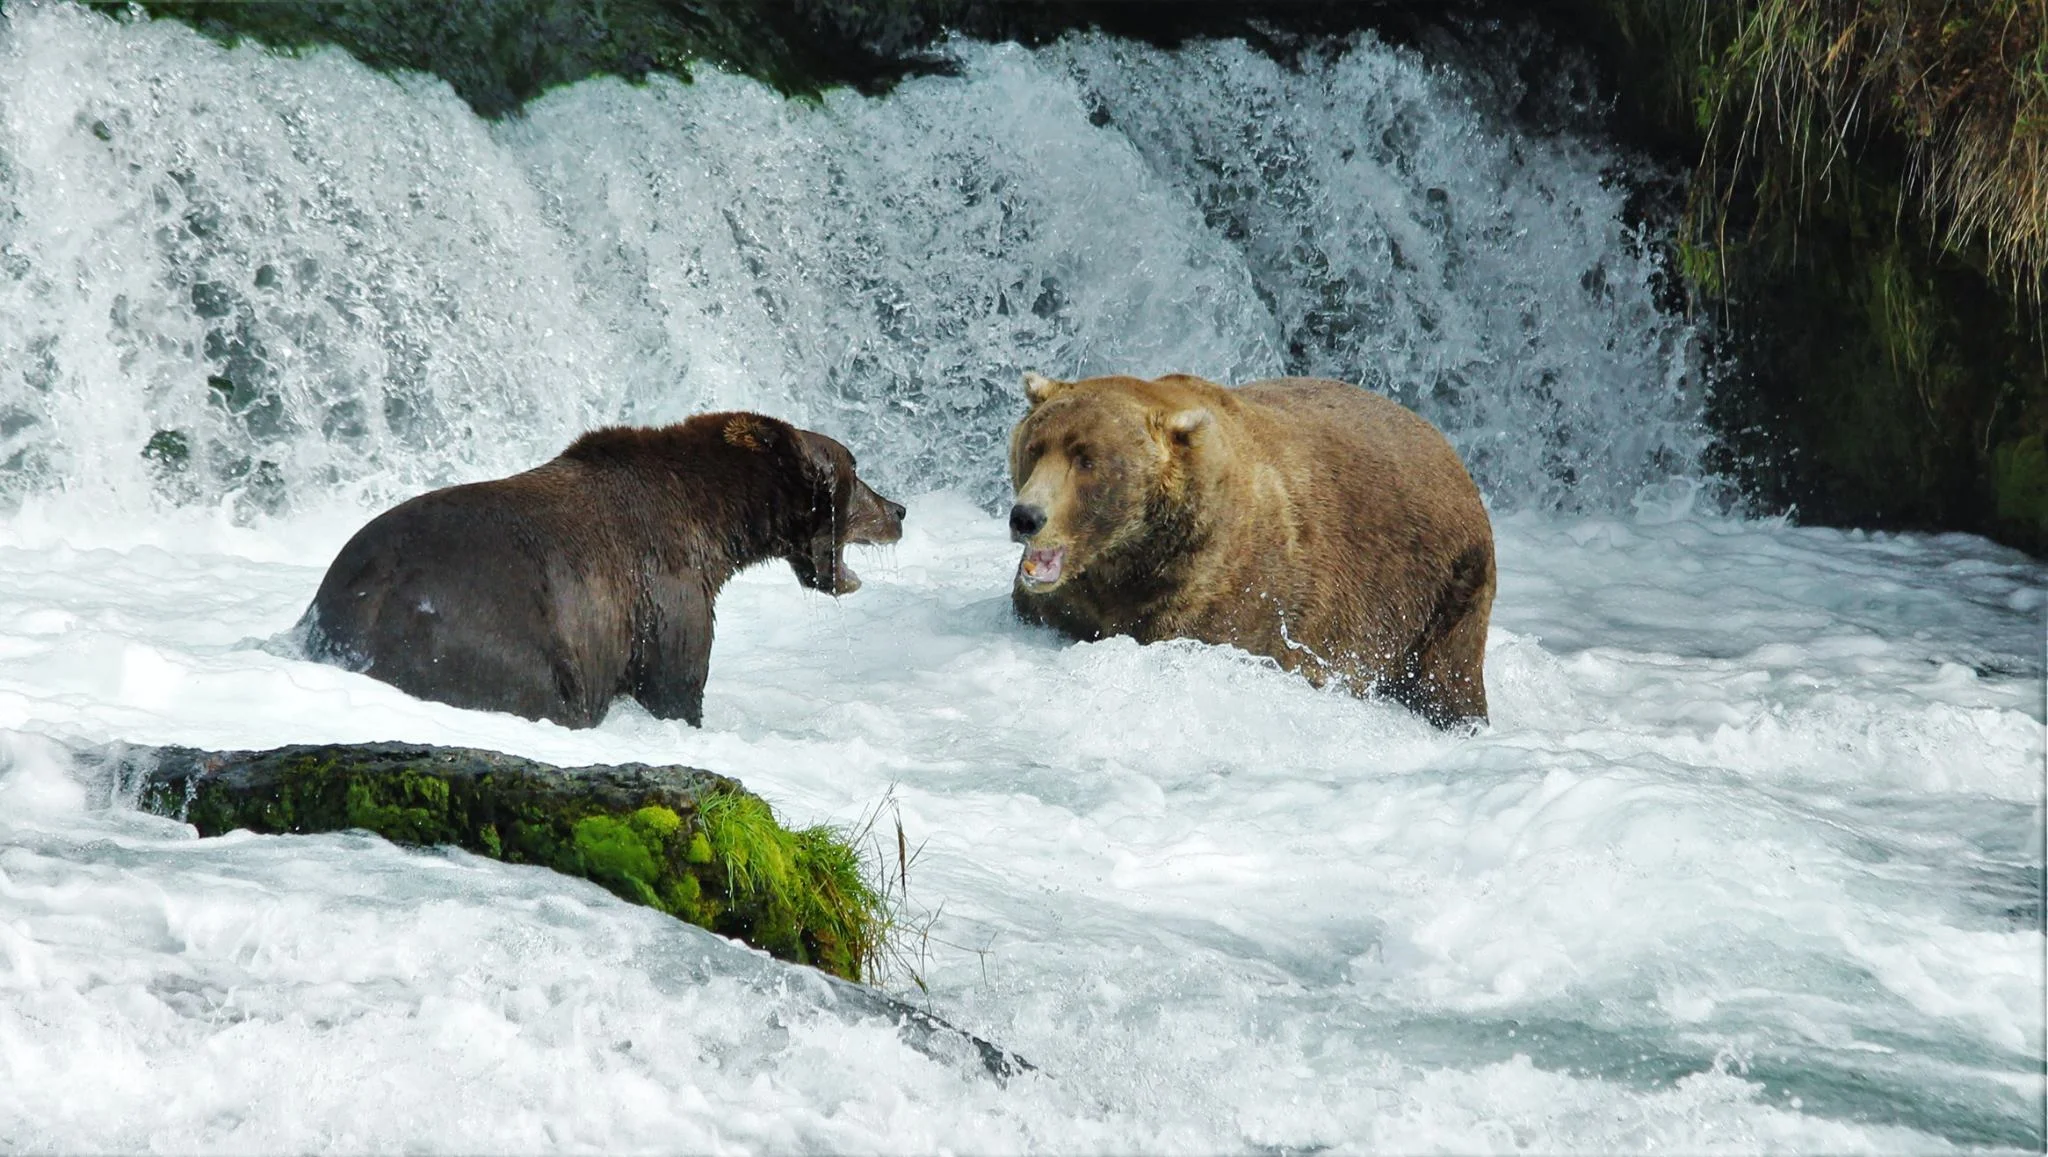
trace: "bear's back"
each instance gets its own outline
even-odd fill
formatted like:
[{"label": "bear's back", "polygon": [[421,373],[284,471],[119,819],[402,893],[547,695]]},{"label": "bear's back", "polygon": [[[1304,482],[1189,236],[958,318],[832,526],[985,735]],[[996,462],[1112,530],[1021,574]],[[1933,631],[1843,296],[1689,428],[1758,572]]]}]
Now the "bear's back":
[{"label": "bear's back", "polygon": [[582,470],[557,460],[521,475],[445,488],[412,498],[371,520],[339,550],[302,620],[308,657],[369,673],[417,696],[479,709],[500,710],[577,725],[600,714],[613,689],[609,682],[589,685],[559,677],[564,670],[599,670],[622,663],[631,596],[608,576],[622,564],[606,558],[607,520],[590,503]]},{"label": "bear's back", "polygon": [[1362,387],[1327,379],[1282,378],[1250,383],[1233,391],[1264,423],[1278,455],[1291,459],[1291,485],[1312,490],[1330,490],[1323,500],[1343,502],[1368,494],[1373,499],[1355,510],[1362,517],[1378,510],[1408,526],[1419,520],[1440,530],[1456,530],[1459,538],[1491,536],[1480,494],[1455,449],[1436,427],[1401,404]]}]

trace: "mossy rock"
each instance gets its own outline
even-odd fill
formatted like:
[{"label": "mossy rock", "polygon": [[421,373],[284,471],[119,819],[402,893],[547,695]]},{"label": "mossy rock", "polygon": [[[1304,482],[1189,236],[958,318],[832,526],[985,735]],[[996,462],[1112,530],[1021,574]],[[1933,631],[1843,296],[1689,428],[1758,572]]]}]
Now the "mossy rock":
[{"label": "mossy rock", "polygon": [[406,845],[454,845],[504,862],[540,865],[590,880],[626,899],[845,979],[860,981],[871,971],[887,921],[880,897],[864,875],[860,855],[844,834],[824,826],[792,831],[778,824],[769,806],[732,779],[689,767],[628,765],[564,769],[485,750],[389,744],[294,746],[262,751],[209,752],[183,748],[155,749],[153,767],[143,767],[138,803],[144,810],[188,821],[205,837],[240,828],[269,835],[364,829]]}]

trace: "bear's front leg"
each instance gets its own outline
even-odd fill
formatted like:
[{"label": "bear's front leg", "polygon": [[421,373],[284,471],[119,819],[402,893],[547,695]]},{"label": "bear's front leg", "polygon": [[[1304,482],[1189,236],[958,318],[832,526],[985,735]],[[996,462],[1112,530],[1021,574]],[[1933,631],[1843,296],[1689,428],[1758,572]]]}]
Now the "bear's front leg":
[{"label": "bear's front leg", "polygon": [[703,697],[713,633],[713,596],[695,576],[658,575],[646,578],[636,625],[628,685],[631,695],[658,718],[680,718],[692,726],[701,727]]}]

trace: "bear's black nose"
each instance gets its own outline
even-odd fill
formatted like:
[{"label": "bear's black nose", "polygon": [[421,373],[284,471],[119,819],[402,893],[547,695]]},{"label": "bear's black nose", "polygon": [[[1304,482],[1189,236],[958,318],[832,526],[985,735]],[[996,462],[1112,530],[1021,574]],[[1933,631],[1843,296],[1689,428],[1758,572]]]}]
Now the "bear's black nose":
[{"label": "bear's black nose", "polygon": [[1041,508],[1018,503],[1014,505],[1010,513],[1009,523],[1014,541],[1022,541],[1033,536],[1046,524],[1046,512]]},{"label": "bear's black nose", "polygon": [[907,508],[902,504],[892,501],[885,501],[888,508],[895,519],[899,522],[905,518],[907,514]]}]

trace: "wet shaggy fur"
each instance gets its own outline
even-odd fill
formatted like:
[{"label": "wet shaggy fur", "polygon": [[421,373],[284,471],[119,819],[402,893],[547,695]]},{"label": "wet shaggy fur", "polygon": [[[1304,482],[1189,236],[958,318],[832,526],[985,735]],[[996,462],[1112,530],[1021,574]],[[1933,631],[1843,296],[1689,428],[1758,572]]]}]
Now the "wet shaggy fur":
[{"label": "wet shaggy fur", "polygon": [[753,413],[704,414],[665,428],[607,428],[585,434],[549,463],[511,477],[432,491],[384,512],[361,529],[335,558],[300,624],[309,657],[364,672],[422,698],[582,727],[595,726],[617,694],[630,694],[655,715],[700,725],[716,595],[733,573],[756,562],[785,558],[804,585],[838,595],[859,585],[840,554],[847,542],[893,542],[900,536],[903,508],[882,498],[856,476],[852,455],[835,440]]},{"label": "wet shaggy fur", "polygon": [[[1483,651],[1496,579],[1491,525],[1477,489],[1442,433],[1401,405],[1358,387],[1320,379],[1278,379],[1231,389],[1181,374],[1150,380],[1116,376],[1063,383],[1029,374],[1026,389],[1033,408],[1012,432],[1010,466],[1017,493],[1012,536],[1028,548],[1012,591],[1018,614],[1084,640],[1124,633],[1145,642],[1188,637],[1269,656],[1317,684],[1336,679],[1357,695],[1381,694],[1407,705],[1439,726],[1486,720]],[[1032,568],[1055,556],[1063,561],[1053,582],[1034,581]]]}]

